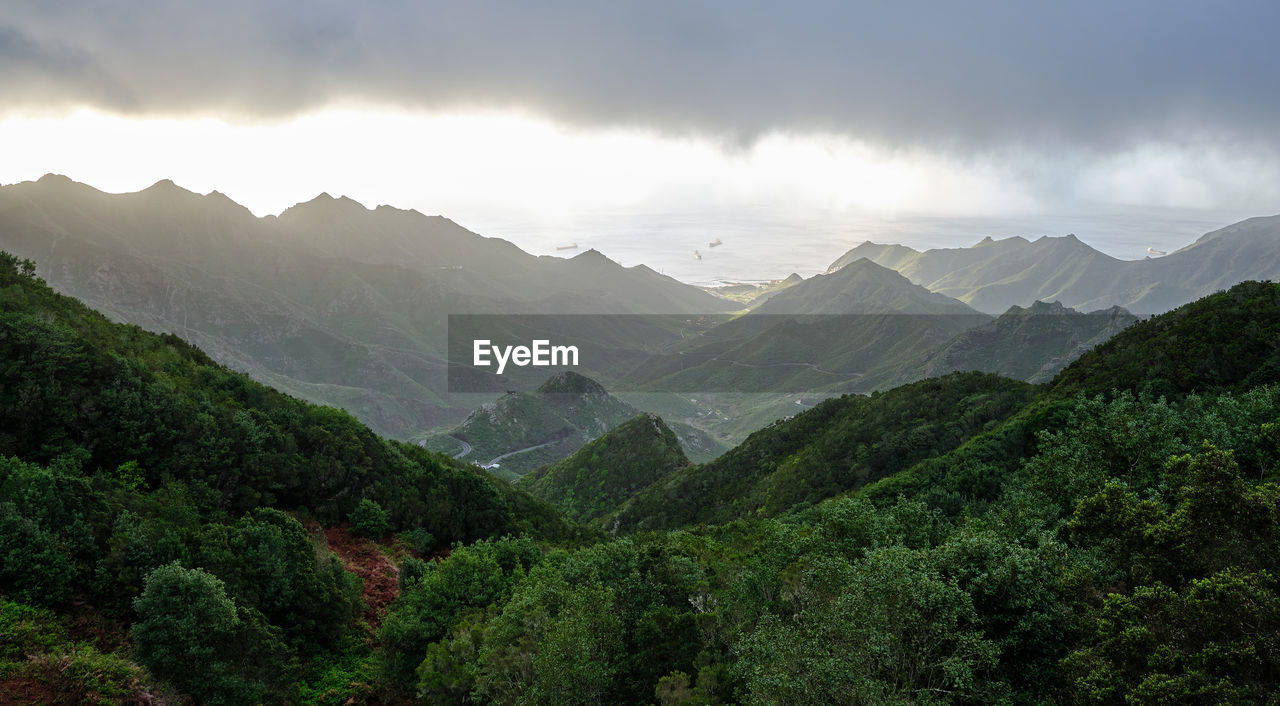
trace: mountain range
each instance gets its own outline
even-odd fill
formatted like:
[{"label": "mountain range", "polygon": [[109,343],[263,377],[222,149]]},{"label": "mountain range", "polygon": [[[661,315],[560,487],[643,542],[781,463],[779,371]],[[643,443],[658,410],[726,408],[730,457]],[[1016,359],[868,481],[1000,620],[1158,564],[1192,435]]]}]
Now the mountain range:
[{"label": "mountain range", "polygon": [[1271,280],[1280,277],[1280,216],[1251,218],[1206,234],[1191,244],[1165,256],[1133,261],[1119,260],[1090,247],[1074,235],[1039,238],[1033,241],[1018,236],[997,241],[988,237],[970,248],[950,248],[919,251],[903,246],[864,242],[831,263],[830,270],[838,270],[863,258],[897,271],[931,291],[953,297],[983,312],[996,315],[1014,306],[1027,306],[1036,300],[1061,302],[1065,306],[1088,311],[1120,306],[1139,316],[1160,313],[1246,280]]},{"label": "mountain range", "polygon": [[1084,314],[1056,302],[1035,302],[1027,307],[1013,306],[994,319],[958,301],[913,283],[902,274],[861,257],[842,268],[802,281],[754,307],[749,315],[726,322],[707,331],[700,342],[681,348],[675,371],[651,369],[645,372],[668,386],[686,389],[710,389],[722,379],[741,389],[871,392],[953,372],[984,371],[1034,383],[1046,382],[1070,362],[1138,319],[1120,306]]},{"label": "mountain range", "polygon": [[[505,240],[475,234],[445,218],[385,206],[369,209],[351,199],[324,194],[275,216],[257,217],[218,191],[201,196],[164,180],[138,193],[108,194],[58,175],[0,187],[0,248],[35,261],[41,275],[57,290],[79,298],[115,320],[185,337],[222,363],[302,399],[344,408],[383,435],[419,440],[456,429],[481,405],[498,403],[498,395],[450,393],[445,372],[448,313],[631,313],[749,315],[717,326],[714,335],[684,342],[678,354],[640,372],[650,391],[643,408],[666,415],[691,457],[703,461],[794,406],[782,391],[868,392],[951,371],[975,369],[1041,382],[1131,320],[1116,305],[1140,315],[1159,312],[1249,277],[1267,279],[1280,275],[1280,217],[1254,218],[1213,232],[1167,257],[1130,262],[1110,258],[1073,237],[987,240],[971,248],[918,251],[896,245],[861,244],[833,263],[830,273],[804,279],[794,275],[768,288],[716,295],[663,276],[644,266],[622,267],[593,249],[569,259],[532,256]],[[661,390],[738,389],[746,385],[774,391],[757,399],[662,394]],[[1039,299],[1095,314],[1061,317]],[[822,326],[809,317],[850,317],[848,326]],[[557,452],[557,459],[598,434],[592,431]],[[635,407],[608,419],[617,424],[641,411]],[[539,466],[530,455],[522,472]]]},{"label": "mountain range", "polygon": [[475,396],[449,395],[444,373],[447,313],[667,313],[727,311],[736,305],[641,266],[625,268],[592,250],[570,259],[531,256],[507,241],[479,236],[446,219],[383,206],[370,210],[349,199],[323,196],[261,219],[218,192],[200,196],[165,180],[137,193],[109,194],[51,174],[39,180],[0,187],[0,248],[37,262],[40,274],[55,288],[80,299],[117,320],[187,337],[221,362],[301,398],[346,408],[382,434],[403,437],[461,419],[475,404]]}]

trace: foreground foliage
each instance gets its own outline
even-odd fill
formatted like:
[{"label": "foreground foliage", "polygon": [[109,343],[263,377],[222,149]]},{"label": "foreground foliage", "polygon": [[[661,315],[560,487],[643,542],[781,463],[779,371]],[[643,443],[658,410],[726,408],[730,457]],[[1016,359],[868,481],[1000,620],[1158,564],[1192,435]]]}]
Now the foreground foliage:
[{"label": "foreground foliage", "polygon": [[[124,651],[103,657],[146,667],[154,679],[209,702],[246,703],[291,699],[305,663],[348,644],[360,611],[360,581],[331,554],[322,534],[306,529],[303,521],[333,524],[352,517],[357,532],[380,537],[392,529],[408,533],[420,554],[456,542],[514,533],[571,539],[573,530],[551,507],[469,466],[376,436],[345,413],[299,402],[217,365],[187,342],[112,323],[73,300],[56,294],[34,277],[32,264],[0,253],[0,595],[21,607],[87,605],[132,628],[107,647]],[[33,653],[45,662],[23,662],[13,673],[34,674],[52,661],[65,660],[63,674],[96,662],[86,646]]]}]

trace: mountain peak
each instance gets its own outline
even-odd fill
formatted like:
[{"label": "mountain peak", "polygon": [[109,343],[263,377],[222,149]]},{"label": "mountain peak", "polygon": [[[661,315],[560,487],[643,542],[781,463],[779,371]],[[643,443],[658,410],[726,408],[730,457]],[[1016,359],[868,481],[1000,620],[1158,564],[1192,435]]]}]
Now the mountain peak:
[{"label": "mountain peak", "polygon": [[195,195],[195,193],[178,185],[171,179],[166,178],[159,180],[150,186],[140,192],[141,193],[164,195],[172,194]]},{"label": "mountain peak", "polygon": [[345,207],[350,207],[355,206],[362,210],[369,210],[361,203],[347,196],[343,195],[336,197],[327,192],[322,192],[309,201],[299,204],[300,206],[317,205],[335,205]]},{"label": "mountain peak", "polygon": [[555,505],[578,521],[588,521],[611,512],[632,496],[679,469],[690,465],[677,436],[661,418],[651,413],[643,413],[621,423],[559,462],[539,469],[522,479],[521,484],[532,493]]},{"label": "mountain peak", "polygon": [[1074,233],[1069,233],[1061,236],[1056,236],[1044,235],[1033,241],[1036,244],[1054,245],[1059,244],[1087,247]]},{"label": "mountain peak", "polygon": [[562,371],[551,376],[536,390],[540,393],[547,394],[607,394],[606,390],[597,382],[581,374],[571,371]]},{"label": "mountain peak", "polygon": [[299,203],[284,210],[280,215],[280,219],[287,220],[301,216],[307,216],[329,218],[342,213],[359,213],[371,211],[362,204],[346,196],[333,197],[329,192],[322,192],[308,201]]},{"label": "mountain peak", "polygon": [[885,277],[894,280],[908,281],[905,277],[896,271],[879,264],[866,257],[859,257],[841,268],[824,276],[856,277],[861,276],[872,276]]},{"label": "mountain peak", "polygon": [[760,304],[756,312],[771,314],[866,314],[870,313],[953,314],[975,314],[974,310],[962,302],[944,295],[931,292],[922,286],[913,283],[901,273],[860,256],[839,268],[792,285]]},{"label": "mountain peak", "polygon": [[53,173],[48,173],[37,179],[35,183],[45,185],[68,185],[77,183],[69,177],[65,175]]},{"label": "mountain peak", "polygon": [[39,190],[61,194],[69,194],[73,191],[85,193],[101,193],[95,188],[76,181],[65,175],[52,173],[48,173],[33,182],[24,182],[35,187]]},{"label": "mountain peak", "polygon": [[898,244],[881,244],[866,240],[845,253],[828,267],[828,273],[838,270],[855,260],[863,258],[868,258],[875,262],[892,267],[896,263],[919,255],[920,253],[912,248]]},{"label": "mountain peak", "polygon": [[1065,306],[1058,301],[1047,302],[1041,300],[1037,300],[1027,307],[1015,305],[1011,306],[1002,316],[1041,315],[1063,315],[1080,313],[1073,309]]},{"label": "mountain peak", "polygon": [[571,260],[592,261],[609,261],[609,258],[595,248],[591,248],[571,258]]},{"label": "mountain peak", "polygon": [[1229,241],[1233,240],[1242,241],[1254,240],[1265,242],[1272,240],[1276,232],[1280,227],[1280,215],[1252,217],[1213,231],[1206,233],[1189,245],[1169,254],[1176,255],[1215,241]]}]

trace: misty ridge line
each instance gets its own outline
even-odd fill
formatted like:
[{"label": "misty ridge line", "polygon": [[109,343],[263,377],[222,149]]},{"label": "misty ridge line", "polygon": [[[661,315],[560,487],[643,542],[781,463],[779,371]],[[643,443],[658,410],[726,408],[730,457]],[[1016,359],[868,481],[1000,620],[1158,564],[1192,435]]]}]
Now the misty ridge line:
[{"label": "misty ridge line", "polygon": [[[551,246],[565,241],[566,236],[548,235],[530,229],[515,221],[505,220],[496,229],[495,234],[485,235],[460,224],[455,220],[443,214],[427,214],[416,208],[383,203],[372,206],[346,195],[333,196],[330,191],[321,191],[311,198],[297,201],[275,214],[269,213],[258,215],[233,198],[216,189],[202,193],[183,186],[168,178],[161,178],[149,186],[131,191],[107,191],[61,174],[49,172],[35,181],[22,181],[0,186],[18,186],[22,184],[38,183],[74,185],[89,189],[104,197],[123,197],[147,194],[157,195],[171,191],[191,197],[201,197],[210,201],[228,204],[242,216],[251,218],[264,225],[272,226],[302,210],[325,209],[332,215],[342,214],[343,219],[361,214],[366,216],[377,215],[386,218],[418,218],[425,229],[433,228],[432,223],[455,225],[476,237],[510,244],[532,255],[529,245],[542,240],[542,250],[557,251],[563,249]],[[922,216],[915,219],[907,219],[911,231],[931,232],[939,229],[939,223],[976,221],[974,225],[947,237],[952,240],[966,236],[959,233],[990,231],[1010,231],[1008,227],[998,226],[1003,220],[1021,223],[1020,227],[1032,232],[1044,232],[1044,227],[1035,225],[1024,216],[971,218],[969,217]],[[1043,240],[1078,239],[1072,232],[1064,235],[1047,235],[1026,236],[1014,234],[995,239],[991,235],[982,236],[977,245],[1012,242],[1033,243]],[[967,249],[956,245],[926,247],[890,240],[864,240],[863,245],[888,246],[916,251]],[[652,265],[644,260],[643,251],[638,254],[626,242],[626,235],[603,239],[616,248],[627,251],[629,261],[637,263],[626,267],[647,267]],[[731,279],[718,281],[767,282],[780,276],[761,272],[732,275]],[[848,257],[848,253],[842,259],[828,264],[816,264],[809,270],[816,274],[826,273],[843,265]],[[717,282],[705,282],[706,274],[699,273],[691,278],[675,275],[681,281],[692,284],[691,279],[699,279],[695,286],[714,287]],[[1112,255],[1091,242],[1087,245],[1108,257],[1124,261],[1136,261],[1144,258]],[[623,223],[634,216],[624,212],[606,217],[616,223]],[[841,247],[839,239],[831,234],[823,239],[834,248]],[[599,251],[587,244],[581,252],[575,252],[570,258]],[[742,235],[739,231],[752,229],[749,224],[735,224],[734,235]],[[507,231],[522,234],[522,244],[514,243]],[[561,252],[547,252],[535,256],[566,258]],[[595,222],[588,233],[597,233],[605,222]],[[1170,252],[1176,252],[1186,246],[1167,246]],[[1096,216],[1084,215],[1082,220],[1095,220]],[[764,226],[765,232],[780,225]],[[607,255],[613,261],[621,261],[618,257]],[[1128,220],[1138,217],[1128,214]],[[681,262],[686,259],[682,251]],[[855,237],[844,240],[859,240]]]},{"label": "misty ridge line", "polygon": [[[50,176],[0,188],[0,247],[35,261],[41,274],[55,287],[123,321],[189,338],[219,360],[301,398],[345,408],[382,434],[403,438],[458,423],[476,407],[450,365],[448,316],[454,312],[552,314],[674,314],[883,315],[884,322],[821,338],[800,356],[787,329],[743,331],[723,344],[745,347],[732,355],[680,356],[643,370],[652,390],[696,390],[732,366],[717,389],[736,389],[742,372],[798,373],[792,376],[762,374],[751,384],[767,390],[814,390],[800,366],[746,367],[779,363],[813,363],[807,372],[833,382],[819,370],[847,372],[851,391],[872,391],[951,369],[988,368],[1026,380],[1051,375],[1095,337],[1112,328],[1037,323],[1016,309],[1051,301],[1082,313],[1119,307],[1140,316],[1157,313],[1247,279],[1273,279],[1280,274],[1276,218],[1252,218],[1207,234],[1165,257],[1121,262],[1072,237],[991,240],[974,247],[926,250],[862,243],[828,265],[829,273],[728,290],[693,287],[643,265],[624,267],[592,248],[569,258],[531,255],[507,240],[479,236],[447,219],[389,207],[368,209],[349,199],[318,197],[271,218],[258,218],[222,194],[199,196],[166,180],[140,192],[112,195],[62,177]],[[534,338],[580,347],[579,369],[588,374],[589,351],[576,341],[530,328],[514,339],[490,333],[473,337],[505,345],[525,345]],[[1046,343],[1024,353],[992,350],[991,341],[1048,328]],[[966,326],[961,315],[913,319],[902,314],[954,314],[978,317]],[[725,432],[736,435],[768,421],[762,417]],[[510,390],[499,381],[486,394]],[[738,247],[729,240],[716,253]]]}]

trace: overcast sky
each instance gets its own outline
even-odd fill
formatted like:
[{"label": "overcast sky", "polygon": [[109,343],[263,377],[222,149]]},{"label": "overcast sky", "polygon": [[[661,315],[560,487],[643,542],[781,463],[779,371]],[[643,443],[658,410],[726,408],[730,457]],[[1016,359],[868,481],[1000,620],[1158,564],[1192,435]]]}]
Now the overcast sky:
[{"label": "overcast sky", "polygon": [[774,199],[841,212],[983,213],[1071,210],[1099,202],[1280,213],[1280,3],[1166,0],[925,2],[581,1],[500,2],[336,1],[101,2],[5,0],[0,10],[0,177],[6,183],[58,170],[108,189],[136,188],[166,176],[197,190],[217,188],[265,213],[323,190],[439,212],[527,211],[548,218],[597,207],[687,208],[699,199],[717,207]]}]

